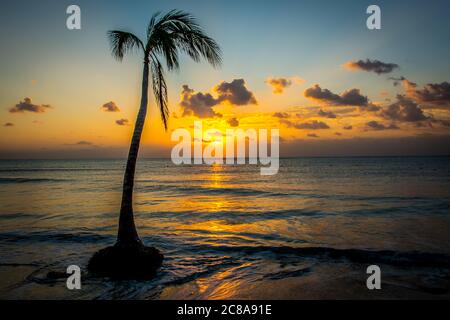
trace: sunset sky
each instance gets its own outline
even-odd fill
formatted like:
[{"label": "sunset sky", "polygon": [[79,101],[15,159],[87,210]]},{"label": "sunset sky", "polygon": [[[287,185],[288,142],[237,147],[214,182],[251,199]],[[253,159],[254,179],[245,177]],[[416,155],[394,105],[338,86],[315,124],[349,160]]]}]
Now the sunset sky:
[{"label": "sunset sky", "polygon": [[[48,158],[125,157],[139,105],[142,68],[141,54],[128,55],[121,64],[112,58],[105,32],[112,29],[130,31],[143,38],[149,20],[154,12],[179,9],[192,13],[210,36],[218,42],[223,52],[223,66],[216,69],[204,62],[198,64],[183,56],[180,70],[166,74],[168,84],[170,113],[169,128],[165,133],[152,96],[141,148],[143,156],[170,157],[170,132],[177,128],[192,128],[194,120],[203,120],[203,128],[280,128],[282,156],[439,154],[450,154],[450,44],[448,40],[450,1],[275,1],[269,2],[249,1],[19,1],[3,3],[0,18],[1,57],[0,62],[0,158]],[[375,2],[382,10],[382,30],[366,29],[366,7]],[[81,9],[82,30],[66,29],[66,7],[77,3]]]}]

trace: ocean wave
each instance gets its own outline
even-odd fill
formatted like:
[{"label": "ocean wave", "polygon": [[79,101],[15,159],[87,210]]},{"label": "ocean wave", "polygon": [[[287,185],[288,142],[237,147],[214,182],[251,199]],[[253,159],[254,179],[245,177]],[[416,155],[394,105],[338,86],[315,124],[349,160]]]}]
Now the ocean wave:
[{"label": "ocean wave", "polygon": [[4,184],[23,183],[33,183],[52,182],[66,182],[71,180],[64,179],[60,179],[40,178],[0,178],[0,184]]},{"label": "ocean wave", "polygon": [[[381,202],[398,203],[399,206],[402,203],[408,203],[404,206],[409,207],[409,201],[421,202],[425,203],[431,201],[435,203],[438,201],[444,203],[447,207],[450,203],[450,198],[435,197],[401,196],[375,195],[371,196],[354,194],[318,193],[311,190],[297,189],[291,189],[283,191],[275,188],[271,189],[261,189],[257,188],[236,186],[232,185],[212,187],[199,184],[195,185],[189,185],[182,184],[178,181],[172,182],[162,182],[158,184],[136,185],[136,192],[143,193],[151,193],[155,192],[160,193],[167,197],[192,196],[240,196],[263,197],[269,197],[289,200],[301,198],[306,199],[328,200],[337,201],[359,201],[379,203]],[[395,206],[393,209],[396,210]]]},{"label": "ocean wave", "polygon": [[282,193],[278,191],[261,190],[259,189],[250,188],[232,187],[234,186],[226,187],[208,187],[199,185],[193,186],[167,185],[149,185],[145,186],[138,186],[137,188],[138,192],[165,192],[172,191],[183,194],[208,195],[225,195],[248,196],[288,196],[288,193]]},{"label": "ocean wave", "polygon": [[208,252],[237,253],[247,255],[268,253],[280,256],[290,255],[300,258],[322,258],[328,260],[340,260],[345,259],[354,263],[375,264],[383,264],[402,267],[430,267],[450,269],[450,254],[436,253],[431,253],[416,251],[405,252],[388,250],[380,250],[380,251],[360,249],[340,249],[329,247],[300,247],[278,246],[212,246],[198,245],[191,248],[194,252]]},{"label": "ocean wave", "polygon": [[70,172],[91,171],[123,171],[123,169],[121,168],[0,168],[0,172],[4,172],[6,173],[11,172],[15,173],[20,172]]},{"label": "ocean wave", "polygon": [[0,220],[7,220],[24,219],[35,219],[40,216],[39,215],[27,213],[0,213]]},{"label": "ocean wave", "polygon": [[94,233],[86,232],[69,233],[59,232],[35,232],[27,233],[15,232],[17,233],[9,232],[4,233],[0,233],[0,241],[5,242],[13,243],[28,242],[32,243],[37,242],[58,242],[81,243],[88,243],[107,242],[107,241],[114,242],[115,237],[106,235],[102,235]]},{"label": "ocean wave", "polygon": [[312,272],[312,268],[308,267],[307,268],[303,268],[295,270],[282,271],[271,273],[265,274],[263,278],[269,279],[272,280],[278,280],[293,277],[298,277],[306,275],[311,273]]}]

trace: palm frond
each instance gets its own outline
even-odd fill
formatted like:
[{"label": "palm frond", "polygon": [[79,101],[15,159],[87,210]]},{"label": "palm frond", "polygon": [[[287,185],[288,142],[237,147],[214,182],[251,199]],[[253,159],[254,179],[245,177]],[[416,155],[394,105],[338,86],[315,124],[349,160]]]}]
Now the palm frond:
[{"label": "palm frond", "polygon": [[124,55],[140,49],[140,48],[144,49],[144,46],[141,40],[136,36],[131,33],[117,30],[108,31],[108,36],[111,48],[112,55],[118,60],[122,62]]},{"label": "palm frond", "polygon": [[169,117],[168,102],[167,87],[166,82],[164,76],[164,71],[162,65],[155,55],[151,55],[151,65],[152,83],[154,95],[156,100],[165,129],[166,131]]},{"label": "palm frond", "polygon": [[161,13],[160,12],[156,12],[151,18],[147,29],[147,43],[153,31],[158,17]]},{"label": "palm frond", "polygon": [[222,61],[220,47],[213,39],[206,35],[193,16],[185,12],[176,10],[172,10],[163,16],[153,16],[151,21],[146,48],[147,55],[151,52],[156,52],[164,57],[169,70],[178,68],[178,54],[181,51],[189,55],[194,61],[199,62],[202,57],[215,67],[220,65]]}]

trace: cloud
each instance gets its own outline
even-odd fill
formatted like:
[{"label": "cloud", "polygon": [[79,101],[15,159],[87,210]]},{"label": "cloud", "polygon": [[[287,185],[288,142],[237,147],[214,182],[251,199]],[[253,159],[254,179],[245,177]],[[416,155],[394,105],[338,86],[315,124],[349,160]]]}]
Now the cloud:
[{"label": "cloud", "polygon": [[32,112],[37,113],[43,113],[47,111],[52,106],[48,105],[37,105],[32,103],[31,98],[26,97],[25,99],[24,97],[24,101],[21,101],[8,111],[14,113]]},{"label": "cloud", "polygon": [[422,89],[418,88],[417,84],[406,79],[402,79],[402,84],[408,96],[424,106],[425,107],[429,104],[438,107],[450,107],[450,83],[446,82],[438,83],[429,83],[425,85]]},{"label": "cloud", "polygon": [[364,106],[359,106],[360,110],[363,110],[373,112],[379,111],[381,108],[381,107],[372,103],[368,103],[368,105]]},{"label": "cloud", "polygon": [[217,100],[220,102],[227,102],[233,105],[238,105],[257,104],[254,94],[245,87],[245,83],[244,79],[235,79],[231,82],[226,82],[224,81],[215,87],[214,90],[218,96]]},{"label": "cloud", "polygon": [[277,118],[284,119],[290,118],[290,115],[288,113],[284,112],[275,112],[272,116]]},{"label": "cloud", "polygon": [[349,126],[344,126],[343,129],[346,130],[352,130],[353,128],[353,126],[351,125],[347,125]]},{"label": "cloud", "polygon": [[392,80],[393,80],[393,84],[394,86],[398,86],[403,80],[406,80],[406,78],[402,76],[401,76],[397,78],[395,77],[390,77],[387,79]]},{"label": "cloud", "polygon": [[315,138],[319,138],[319,136],[318,135],[313,133],[310,133],[306,135],[309,137]]},{"label": "cloud", "polygon": [[283,93],[284,89],[288,87],[292,84],[292,81],[290,79],[284,78],[273,78],[269,77],[265,82],[270,86],[271,86],[274,94],[279,94]]},{"label": "cloud", "polygon": [[304,80],[299,77],[294,77],[286,78],[282,77],[278,77],[278,78],[274,77],[270,77],[265,80],[265,83],[272,87],[272,90],[274,94],[279,94],[283,93],[284,89],[285,89],[292,85],[294,82],[299,84],[304,82]]},{"label": "cloud", "polygon": [[93,145],[93,143],[88,141],[83,140],[81,141],[80,141],[74,144],[79,145]]},{"label": "cloud", "polygon": [[245,87],[245,81],[242,79],[235,79],[231,82],[222,82],[218,85],[214,87],[213,92],[217,95],[216,99],[212,94],[208,93],[196,92],[187,85],[183,85],[181,95],[181,101],[179,103],[183,110],[182,116],[188,116],[193,115],[202,118],[222,117],[222,114],[218,113],[213,110],[213,107],[223,102],[238,106],[250,104],[258,104],[252,92]]},{"label": "cloud", "polygon": [[182,116],[188,116],[193,115],[202,118],[222,117],[221,113],[217,113],[211,108],[219,103],[212,95],[208,93],[204,94],[200,92],[196,93],[186,85],[183,85],[182,88],[180,105],[183,109]]},{"label": "cloud", "polygon": [[373,72],[379,75],[382,74],[390,73],[391,72],[395,69],[399,67],[397,64],[391,63],[385,63],[378,60],[374,60],[366,59],[367,60],[350,61],[346,62],[343,66],[348,70],[357,71],[361,70],[369,72]]},{"label": "cloud", "polygon": [[399,129],[399,127],[397,125],[393,124],[391,124],[387,126],[383,124],[376,121],[370,121],[366,123],[366,125],[368,130],[377,130],[375,131],[388,130]]},{"label": "cloud", "polygon": [[318,113],[319,116],[327,118],[336,118],[336,116],[333,112],[329,111],[323,111],[321,108]]},{"label": "cloud", "polygon": [[111,101],[106,103],[101,107],[101,109],[106,112],[120,112],[120,108],[114,103],[116,102]]},{"label": "cloud", "polygon": [[237,127],[239,126],[239,122],[237,118],[233,117],[235,118],[231,118],[227,120],[227,123],[232,127]]},{"label": "cloud", "polygon": [[330,127],[325,123],[321,121],[313,120],[314,121],[303,123],[298,124],[297,123],[296,128],[303,129],[311,129],[315,130],[320,129],[329,129]]},{"label": "cloud", "polygon": [[412,100],[402,95],[397,95],[397,101],[381,111],[380,116],[386,119],[395,121],[408,122],[415,122],[427,120],[430,118],[425,116],[422,109]]},{"label": "cloud", "polygon": [[83,140],[73,143],[66,143],[65,145],[69,146],[73,146],[90,147],[98,147],[95,144],[89,141]]},{"label": "cloud", "polygon": [[339,95],[334,93],[327,89],[322,89],[317,83],[313,87],[309,88],[304,91],[304,96],[311,99],[316,100],[323,103],[328,105],[341,106],[355,106],[364,107],[369,105],[368,97],[361,95],[360,90],[355,88],[348,90]]},{"label": "cloud", "polygon": [[325,129],[329,129],[330,127],[325,123],[321,121],[314,120],[310,122],[300,123],[294,123],[288,120],[283,119],[279,121],[284,124],[288,127],[292,127],[298,129],[309,129],[314,130]]},{"label": "cloud", "polygon": [[128,119],[122,119],[124,118],[117,120],[115,122],[116,124],[121,126],[125,126],[129,125],[129,123]]},{"label": "cloud", "polygon": [[10,122],[8,122],[4,124],[4,127],[10,127],[14,126],[14,124]]}]

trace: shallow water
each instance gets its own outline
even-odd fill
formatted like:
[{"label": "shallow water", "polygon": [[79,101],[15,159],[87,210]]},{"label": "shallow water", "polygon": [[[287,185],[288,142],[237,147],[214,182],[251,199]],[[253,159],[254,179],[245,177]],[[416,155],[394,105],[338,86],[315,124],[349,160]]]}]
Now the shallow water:
[{"label": "shallow water", "polygon": [[[64,271],[68,265],[77,264],[85,271],[88,258],[97,250],[115,242],[124,160],[58,160],[0,161],[0,298],[5,299],[238,299],[395,298],[450,298],[450,157],[412,157],[408,158],[314,158],[282,159],[279,173],[274,176],[260,176],[258,166],[175,166],[168,160],[140,160],[137,169],[135,200],[136,223],[144,243],[160,248],[165,256],[164,264],[156,277],[149,281],[115,281],[83,275],[82,290],[68,291],[63,280],[48,280],[45,275],[51,270]],[[371,291],[366,288],[366,267],[377,263],[382,269],[382,290]]]}]

